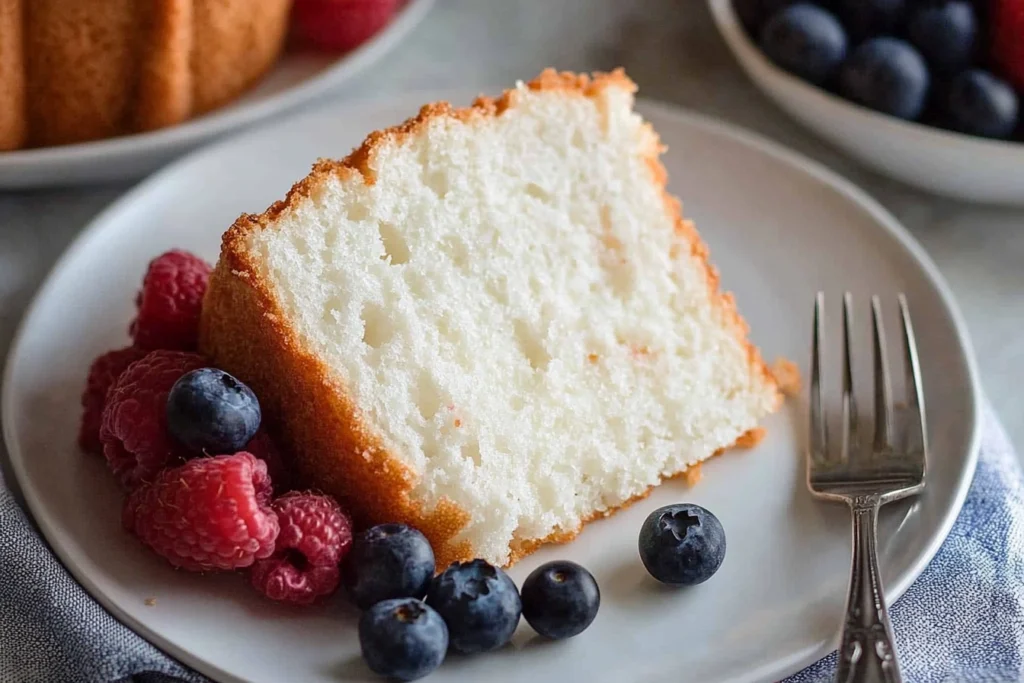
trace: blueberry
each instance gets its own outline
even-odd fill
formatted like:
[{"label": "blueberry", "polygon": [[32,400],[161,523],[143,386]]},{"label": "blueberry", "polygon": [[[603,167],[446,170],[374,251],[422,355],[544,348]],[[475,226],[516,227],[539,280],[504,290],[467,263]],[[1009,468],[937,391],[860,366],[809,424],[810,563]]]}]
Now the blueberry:
[{"label": "blueberry", "polygon": [[977,20],[971,3],[960,0],[946,0],[936,4],[926,3],[917,7],[911,15],[908,24],[908,36],[911,42],[920,52],[932,69],[940,73],[953,73],[969,65],[973,54],[977,32]]},{"label": "blueberry", "polygon": [[362,655],[368,666],[374,673],[404,681],[419,679],[434,671],[443,661],[448,647],[448,630],[444,621],[437,612],[417,599],[409,598],[400,598],[378,602],[360,616],[358,631]]},{"label": "blueberry", "polygon": [[434,579],[428,591],[426,601],[444,618],[449,630],[451,650],[463,654],[470,654],[494,650],[509,642],[518,624],[522,610],[520,595],[512,579],[502,570],[480,559],[452,564]]},{"label": "blueberry", "polygon": [[799,3],[782,9],[771,17],[761,31],[760,44],[766,55],[780,67],[814,84],[822,85],[833,76],[846,56],[847,42],[845,32],[836,18],[826,10],[808,3]]},{"label": "blueberry", "polygon": [[184,374],[173,386],[168,397],[166,413],[169,430],[174,437],[192,450],[213,455],[232,454],[245,448],[260,426],[261,410],[256,396],[250,388],[230,374],[215,368],[201,368]]},{"label": "blueberry", "polygon": [[590,572],[576,563],[565,561],[553,561],[536,568],[523,583],[521,594],[523,616],[535,631],[549,639],[563,639],[577,635],[585,630],[595,620],[600,604],[600,592],[596,581]]},{"label": "blueberry", "polygon": [[659,581],[669,584],[696,585],[709,579],[722,564],[726,551],[726,541],[723,527],[714,515],[702,507],[692,504],[676,504],[660,508],[649,515],[642,526],[639,537],[639,552],[644,565],[652,576]]},{"label": "blueberry", "polygon": [[435,558],[430,543],[422,533],[404,524],[382,524],[368,529],[357,535],[342,567],[342,579],[350,598],[360,609],[366,609],[379,601],[396,598],[422,598],[426,593],[435,570]]},{"label": "blueberry", "polygon": [[869,40],[854,50],[840,71],[840,92],[846,98],[873,109],[905,119],[913,120],[919,117],[925,105],[930,83],[929,73],[921,55],[905,41],[889,37],[881,37]]},{"label": "blueberry", "polygon": [[1019,110],[1018,96],[1010,85],[989,73],[979,69],[970,69],[959,74],[951,80],[942,96],[943,123],[954,130],[969,134],[994,138],[1008,138],[1013,132],[1018,122]]},{"label": "blueberry", "polygon": [[781,9],[797,2],[797,0],[733,0],[734,11],[747,32],[756,39],[765,21]]},{"label": "blueberry", "polygon": [[895,34],[900,26],[905,14],[906,6],[905,0],[838,0],[838,13],[852,41],[858,42],[872,37]]}]

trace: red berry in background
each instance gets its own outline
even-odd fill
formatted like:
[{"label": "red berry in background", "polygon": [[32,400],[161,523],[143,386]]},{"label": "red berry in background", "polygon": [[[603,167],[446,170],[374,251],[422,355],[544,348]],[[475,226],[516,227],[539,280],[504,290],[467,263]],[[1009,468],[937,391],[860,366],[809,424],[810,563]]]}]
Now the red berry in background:
[{"label": "red berry in background", "polygon": [[111,469],[125,487],[131,489],[141,482],[151,480],[160,470],[194,455],[170,436],[166,423],[166,411],[167,397],[174,383],[187,372],[208,365],[207,361],[198,354],[179,351],[157,350],[134,362],[121,375],[109,391],[103,413],[100,434],[104,454]]},{"label": "red berry in background", "polygon": [[296,0],[292,12],[292,29],[299,41],[318,49],[341,52],[351,50],[366,41],[386,25],[394,14],[399,4],[398,0]]},{"label": "red berry in background", "polygon": [[102,454],[103,448],[100,438],[103,411],[109,390],[130,364],[146,355],[145,351],[132,346],[107,352],[95,359],[90,367],[85,389],[81,398],[83,412],[78,439],[80,447],[88,453]]},{"label": "red berry in background", "polygon": [[259,501],[268,499],[271,485],[264,463],[246,452],[236,454],[194,459],[178,467],[163,470],[152,482],[141,485],[127,497],[123,510],[123,525],[144,543],[174,566],[189,571],[233,570],[250,566],[255,561],[272,556],[279,531],[277,515],[265,504]]},{"label": "red berry in background", "polygon": [[1024,0],[994,0],[991,6],[991,28],[992,34],[991,55],[997,67],[997,71],[1019,91],[1024,93]]},{"label": "red berry in background", "polygon": [[136,301],[138,309],[137,315],[129,331],[137,347],[148,349],[194,350],[197,346],[199,323],[202,303],[211,270],[209,264],[192,254],[179,250],[171,250],[151,261]]},{"label": "red berry in background", "polygon": [[320,597],[332,594],[340,584],[340,563],[352,545],[351,522],[332,497],[318,494],[291,492],[275,500],[272,505],[281,526],[274,554],[255,563],[251,573],[251,582],[258,591],[270,599],[298,604],[310,604]]},{"label": "red berry in background", "polygon": [[262,426],[247,445],[246,450],[266,463],[267,469],[277,491],[287,491],[292,487],[291,474],[283,457],[282,452],[273,439]]}]

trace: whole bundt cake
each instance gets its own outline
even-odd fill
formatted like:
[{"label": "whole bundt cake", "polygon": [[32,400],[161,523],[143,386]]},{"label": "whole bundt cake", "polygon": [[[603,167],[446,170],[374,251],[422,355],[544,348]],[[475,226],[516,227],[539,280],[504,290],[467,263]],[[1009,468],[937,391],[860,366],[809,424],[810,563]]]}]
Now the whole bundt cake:
[{"label": "whole bundt cake", "polygon": [[67,144],[150,130],[172,125],[221,106],[243,92],[266,72],[282,51],[292,0],[0,0],[0,150]]}]

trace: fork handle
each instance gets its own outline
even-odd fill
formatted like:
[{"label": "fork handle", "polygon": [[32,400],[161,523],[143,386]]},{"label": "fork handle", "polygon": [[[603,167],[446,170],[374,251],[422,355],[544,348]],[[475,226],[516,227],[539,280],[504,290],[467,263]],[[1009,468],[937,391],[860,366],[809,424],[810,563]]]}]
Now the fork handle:
[{"label": "fork handle", "polygon": [[903,683],[897,660],[893,633],[884,597],[878,562],[876,533],[878,512],[880,504],[878,496],[858,496],[850,501],[853,525],[853,550],[852,567],[846,614],[838,657],[836,683]]}]

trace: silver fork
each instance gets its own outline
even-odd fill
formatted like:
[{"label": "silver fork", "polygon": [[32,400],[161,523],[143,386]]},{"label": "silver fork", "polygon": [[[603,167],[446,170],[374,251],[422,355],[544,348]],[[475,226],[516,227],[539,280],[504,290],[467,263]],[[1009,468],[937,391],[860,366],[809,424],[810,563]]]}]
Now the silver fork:
[{"label": "silver fork", "polygon": [[818,293],[815,303],[810,390],[810,431],[807,476],[809,490],[817,497],[848,503],[853,515],[853,550],[851,576],[839,653],[836,680],[841,683],[901,683],[902,679],[879,571],[876,537],[879,506],[920,492],[924,488],[927,453],[925,414],[919,361],[907,302],[902,293],[898,298],[902,324],[907,397],[905,404],[894,409],[880,302],[877,296],[871,299],[874,367],[874,433],[869,443],[864,438],[867,429],[854,397],[851,352],[853,317],[852,297],[848,292],[843,299],[842,434],[838,444],[829,444],[822,394],[822,349],[824,345],[824,294]]}]

